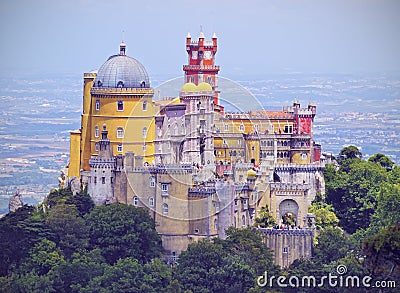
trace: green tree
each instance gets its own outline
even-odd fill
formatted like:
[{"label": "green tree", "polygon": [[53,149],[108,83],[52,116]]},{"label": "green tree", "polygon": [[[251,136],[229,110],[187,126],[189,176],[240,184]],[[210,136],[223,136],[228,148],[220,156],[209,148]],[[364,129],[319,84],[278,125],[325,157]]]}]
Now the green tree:
[{"label": "green tree", "polygon": [[400,184],[400,166],[396,165],[394,165],[392,169],[389,173],[389,182],[393,184]]},{"label": "green tree", "polygon": [[11,280],[10,286],[8,287],[0,288],[3,290],[2,292],[12,293],[16,292],[25,293],[38,293],[45,292],[43,293],[57,292],[54,288],[54,278],[49,274],[43,275],[39,275],[36,271],[32,271],[21,275],[14,275]]},{"label": "green tree", "polygon": [[369,229],[372,229],[373,232],[378,232],[380,228],[386,228],[397,223],[400,223],[400,185],[387,183],[383,183],[377,197],[377,206],[374,212],[371,217],[371,224]]},{"label": "green tree", "polygon": [[259,212],[259,217],[255,218],[254,222],[255,222],[254,226],[261,228],[274,227],[272,226],[276,225],[276,221],[274,217],[270,214],[268,207],[269,206],[264,206],[266,207],[262,207],[260,213]]},{"label": "green tree", "polygon": [[328,227],[336,227],[339,221],[336,215],[332,206],[328,204],[317,198],[317,199],[312,202],[311,206],[309,206],[308,211],[309,213],[313,213],[316,217],[316,226],[318,230],[324,229]]},{"label": "green tree", "polygon": [[61,251],[57,246],[56,243],[47,239],[43,239],[36,244],[30,252],[28,257],[21,266],[22,271],[28,272],[33,271],[37,272],[40,275],[44,275],[48,273],[48,272],[61,264],[65,263],[64,257]]},{"label": "green tree", "polygon": [[43,202],[44,208],[45,210],[49,208],[51,208],[58,204],[62,204],[66,202],[66,200],[72,197],[72,193],[71,189],[67,188],[60,188],[58,189],[52,189],[49,194],[45,199]]},{"label": "green tree", "polygon": [[342,148],[339,154],[340,161],[341,160],[358,158],[360,158],[362,157],[362,153],[360,151],[356,146],[352,145]]},{"label": "green tree", "polygon": [[380,277],[385,280],[400,280],[400,225],[398,222],[397,224],[383,229],[378,233],[365,239],[361,245],[366,257],[365,263],[368,269],[373,276]]},{"label": "green tree", "polygon": [[43,238],[49,237],[50,233],[48,229],[46,228],[44,220],[37,211],[35,207],[25,205],[16,211],[8,214],[4,217],[0,219],[0,268],[0,276],[5,276],[11,267],[18,267],[22,259],[28,256],[30,249]]},{"label": "green tree", "polygon": [[249,265],[245,263],[240,255],[229,254],[223,247],[220,242],[216,243],[207,240],[203,240],[193,244],[190,244],[187,250],[181,253],[178,266],[175,269],[176,276],[183,289],[192,292],[247,292],[254,284],[255,272]]},{"label": "green tree", "polygon": [[77,209],[75,205],[67,204],[57,204],[50,209],[46,215],[46,223],[49,228],[54,234],[54,240],[60,247],[67,257],[71,256],[77,249],[81,249],[87,247],[88,243],[88,233],[84,218],[80,217]]},{"label": "green tree", "polygon": [[58,267],[66,263],[60,249],[55,245],[57,244],[47,239],[43,239],[36,244],[29,252],[29,256],[24,259],[19,268],[14,271],[10,278],[10,282],[0,289],[4,292],[57,292],[55,284],[60,282],[59,277],[55,272],[57,271]]},{"label": "green tree", "polygon": [[215,239],[215,241],[222,244],[225,251],[232,255],[240,256],[243,261],[252,268],[253,268],[257,276],[263,274],[266,270],[270,273],[279,273],[279,268],[273,264],[273,255],[271,250],[267,247],[263,241],[264,234],[261,232],[250,227],[239,229],[230,226],[226,231],[226,240]]},{"label": "green tree", "polygon": [[185,290],[190,290],[193,292],[211,292],[214,285],[212,282],[213,277],[211,277],[211,269],[214,269],[223,267],[223,258],[227,255],[221,244],[215,244],[209,241],[201,240],[188,246],[187,250],[182,252],[179,257],[178,266],[175,268],[176,272],[176,277]]},{"label": "green tree", "polygon": [[64,293],[73,292],[80,292],[83,287],[96,277],[103,275],[104,271],[104,268],[108,266],[106,262],[99,249],[95,249],[91,251],[89,251],[82,249],[74,253],[70,261],[60,265],[56,269],[56,274],[60,277],[60,281],[57,288],[57,292]]},{"label": "green tree", "polygon": [[388,157],[383,154],[379,153],[378,153],[376,154],[375,154],[368,159],[368,161],[378,164],[379,164],[387,170],[391,170],[394,164],[394,162]]},{"label": "green tree", "polygon": [[348,251],[349,245],[347,238],[342,230],[338,228],[327,227],[325,230],[321,231],[317,238],[317,244],[315,249],[314,262],[321,264],[327,264],[345,257]]},{"label": "green tree", "polygon": [[145,265],[139,263],[137,259],[131,258],[121,258],[113,265],[107,265],[104,270],[104,273],[100,276],[95,277],[91,279],[86,287],[80,289],[80,292],[98,292],[102,293],[111,292],[121,293],[130,292],[166,292],[166,291],[171,279],[171,275],[169,270],[166,266],[162,264],[160,260],[155,260]]},{"label": "green tree", "polygon": [[89,213],[94,207],[94,203],[87,191],[86,187],[84,190],[80,192],[75,195],[71,195],[66,201],[66,204],[71,204],[75,205],[79,213],[79,216],[83,217],[85,215]]},{"label": "green tree", "polygon": [[89,246],[93,249],[97,248],[101,249],[103,255],[109,264],[113,264],[120,258],[133,257],[144,263],[148,262],[153,258],[159,256],[162,250],[161,239],[155,229],[155,223],[146,210],[128,205],[118,203],[102,206],[96,206],[86,217],[86,223],[89,233]]},{"label": "green tree", "polygon": [[365,229],[369,226],[370,218],[376,207],[377,202],[376,198],[382,183],[388,180],[388,174],[384,168],[377,164],[360,160],[346,160],[346,164],[344,168],[340,167],[338,172],[334,173],[330,172],[330,177],[326,184],[326,202],[334,207],[336,215],[339,219],[339,223],[348,233],[352,233],[361,228]]}]

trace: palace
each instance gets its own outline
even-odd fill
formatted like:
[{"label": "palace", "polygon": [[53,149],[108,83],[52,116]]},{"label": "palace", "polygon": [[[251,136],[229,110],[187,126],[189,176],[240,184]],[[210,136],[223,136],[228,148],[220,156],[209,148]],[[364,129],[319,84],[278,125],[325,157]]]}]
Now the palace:
[{"label": "palace", "polygon": [[[267,207],[278,224],[285,224],[289,218],[291,224],[301,228],[308,226],[313,217],[307,213],[308,207],[317,193],[324,193],[323,164],[320,159],[321,147],[313,142],[313,123],[317,108],[312,103],[303,109],[297,101],[279,111],[258,110],[238,113],[227,113],[219,101],[218,74],[220,67],[214,64],[217,50],[217,38],[215,34],[207,41],[202,32],[197,40],[193,40],[189,33],[186,39],[186,50],[188,54],[188,64],[183,66],[185,84],[175,98],[156,100],[145,68],[140,62],[126,54],[126,44],[121,42],[119,53],[110,57],[97,72],[84,73],[83,110],[80,129],[70,133],[70,160],[68,176],[79,178],[82,185],[87,185],[89,194],[97,205],[115,202],[124,203],[146,208],[157,224],[157,231],[161,235],[164,247],[171,256],[178,255],[190,243],[202,238],[225,237],[225,229],[230,226],[241,227],[252,226],[263,207]],[[308,256],[304,253],[293,257]]]}]

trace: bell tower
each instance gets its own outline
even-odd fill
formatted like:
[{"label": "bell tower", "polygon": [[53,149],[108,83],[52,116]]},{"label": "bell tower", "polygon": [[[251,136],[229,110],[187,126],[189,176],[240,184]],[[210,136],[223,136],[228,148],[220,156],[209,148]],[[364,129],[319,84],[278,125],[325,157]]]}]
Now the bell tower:
[{"label": "bell tower", "polygon": [[184,65],[183,69],[185,73],[185,83],[193,83],[198,86],[200,83],[205,82],[211,85],[214,92],[214,110],[219,112],[223,111],[223,107],[219,105],[219,95],[217,79],[217,75],[220,69],[220,66],[215,65],[215,57],[217,50],[217,35],[214,33],[211,40],[205,40],[204,32],[200,32],[199,38],[193,41],[189,32],[186,38],[186,50],[188,54],[188,65]]}]

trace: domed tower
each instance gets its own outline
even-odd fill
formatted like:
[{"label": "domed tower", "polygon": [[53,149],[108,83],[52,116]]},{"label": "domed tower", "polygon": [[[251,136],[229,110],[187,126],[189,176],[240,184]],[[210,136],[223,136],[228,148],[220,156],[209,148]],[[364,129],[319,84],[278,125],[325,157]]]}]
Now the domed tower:
[{"label": "domed tower", "polygon": [[137,60],[126,55],[126,45],[123,41],[120,45],[119,54],[110,56],[97,72],[84,73],[84,82],[83,112],[80,131],[71,133],[71,154],[69,170],[69,176],[80,176],[80,171],[90,171],[89,161],[92,155],[98,155],[100,148],[101,133],[102,126],[106,125],[111,148],[114,155],[120,155],[130,152],[143,157],[143,162],[152,164],[154,159],[154,106],[152,98],[155,90],[150,87],[150,81],[145,67]]}]

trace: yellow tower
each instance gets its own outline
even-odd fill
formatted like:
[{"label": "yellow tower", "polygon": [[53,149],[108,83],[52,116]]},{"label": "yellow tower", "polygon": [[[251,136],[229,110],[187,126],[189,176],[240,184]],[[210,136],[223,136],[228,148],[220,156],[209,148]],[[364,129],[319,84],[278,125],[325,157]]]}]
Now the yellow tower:
[{"label": "yellow tower", "polygon": [[126,44],[121,42],[119,54],[111,56],[100,68],[97,73],[93,72],[84,74],[84,84],[83,109],[80,132],[71,132],[69,176],[80,176],[80,170],[90,171],[89,161],[92,155],[98,155],[100,134],[103,124],[107,127],[111,146],[115,155],[131,152],[138,156],[143,156],[143,163],[152,164],[154,160],[154,141],[155,125],[154,121],[155,107],[152,98],[155,90],[150,87],[149,77],[143,65],[135,59],[126,55]]}]

